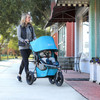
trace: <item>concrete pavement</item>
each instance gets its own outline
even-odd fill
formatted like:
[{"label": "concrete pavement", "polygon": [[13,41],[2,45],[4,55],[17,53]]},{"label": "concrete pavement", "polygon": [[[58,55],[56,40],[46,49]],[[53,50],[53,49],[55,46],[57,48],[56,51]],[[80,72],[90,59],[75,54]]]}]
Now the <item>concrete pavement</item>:
[{"label": "concrete pavement", "polygon": [[[15,59],[13,60],[5,61],[1,61],[0,64],[0,100],[88,100],[85,98],[71,87],[67,84],[65,83],[60,87],[59,87],[55,85],[50,84],[47,78],[37,79],[32,85],[28,85],[26,82],[25,76],[25,72],[23,72],[22,77],[22,81],[23,81],[22,83],[18,82],[16,78],[17,76],[18,71],[20,63],[20,60],[19,59]],[[34,64],[30,63],[30,67],[31,71],[34,66]]]}]

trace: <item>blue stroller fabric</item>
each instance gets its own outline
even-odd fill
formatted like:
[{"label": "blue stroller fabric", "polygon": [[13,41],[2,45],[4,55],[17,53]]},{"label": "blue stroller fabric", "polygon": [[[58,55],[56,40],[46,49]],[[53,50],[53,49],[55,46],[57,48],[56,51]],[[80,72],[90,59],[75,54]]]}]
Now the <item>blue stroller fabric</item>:
[{"label": "blue stroller fabric", "polygon": [[55,46],[54,39],[50,36],[43,36],[39,38],[34,41],[30,42],[31,47],[34,52],[39,52],[45,50],[52,50],[57,51],[56,44]]}]

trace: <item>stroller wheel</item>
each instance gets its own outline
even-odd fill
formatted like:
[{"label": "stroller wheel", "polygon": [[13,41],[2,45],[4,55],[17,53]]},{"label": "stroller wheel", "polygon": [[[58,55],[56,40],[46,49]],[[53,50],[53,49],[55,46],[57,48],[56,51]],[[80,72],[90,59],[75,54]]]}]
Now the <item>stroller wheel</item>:
[{"label": "stroller wheel", "polygon": [[29,85],[31,85],[34,81],[34,76],[33,72],[29,71],[26,76],[26,80]]},{"label": "stroller wheel", "polygon": [[49,76],[49,82],[52,84],[56,83],[55,82],[55,76],[51,76],[50,78]]},{"label": "stroller wheel", "polygon": [[57,86],[61,86],[63,83],[64,78],[63,77],[62,72],[58,72],[56,75],[56,77],[55,82]]}]

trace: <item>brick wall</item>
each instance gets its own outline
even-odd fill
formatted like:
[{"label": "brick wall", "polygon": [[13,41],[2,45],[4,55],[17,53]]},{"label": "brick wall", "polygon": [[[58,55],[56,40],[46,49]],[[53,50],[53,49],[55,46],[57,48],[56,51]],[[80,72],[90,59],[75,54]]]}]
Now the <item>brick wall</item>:
[{"label": "brick wall", "polygon": [[66,49],[66,53],[67,55],[65,56],[74,56],[74,34],[75,32],[74,27],[74,23],[73,22],[71,23],[67,22],[66,25],[67,29],[66,30],[67,32],[66,33],[67,37],[66,35],[67,39],[66,43],[67,41],[66,45],[67,43]]},{"label": "brick wall", "polygon": [[[58,33],[56,33],[52,36],[53,38],[56,46],[58,49]],[[57,53],[56,53],[57,55],[59,54]]]},{"label": "brick wall", "polygon": [[57,49],[58,47],[58,33],[56,33],[52,36],[55,42]]}]

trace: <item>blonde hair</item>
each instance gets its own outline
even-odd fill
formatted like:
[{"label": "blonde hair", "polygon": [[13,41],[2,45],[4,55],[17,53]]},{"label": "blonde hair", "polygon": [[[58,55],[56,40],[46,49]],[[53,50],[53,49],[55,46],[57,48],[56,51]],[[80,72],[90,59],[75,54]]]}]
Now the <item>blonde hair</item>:
[{"label": "blonde hair", "polygon": [[20,25],[23,26],[25,26],[25,21],[28,14],[29,16],[31,15],[27,13],[23,13],[21,17]]}]

